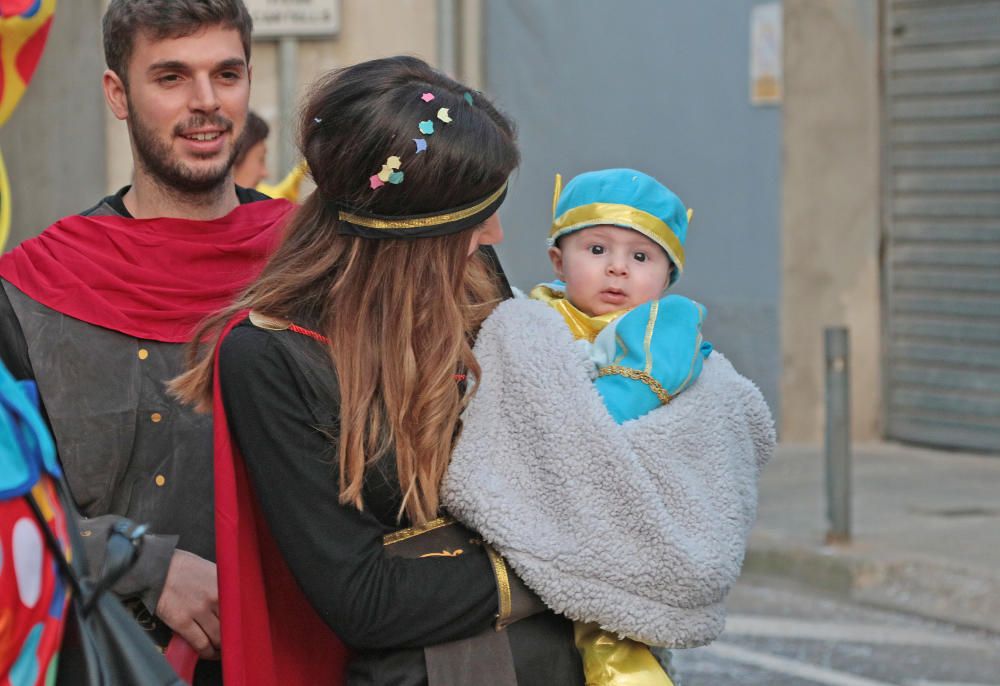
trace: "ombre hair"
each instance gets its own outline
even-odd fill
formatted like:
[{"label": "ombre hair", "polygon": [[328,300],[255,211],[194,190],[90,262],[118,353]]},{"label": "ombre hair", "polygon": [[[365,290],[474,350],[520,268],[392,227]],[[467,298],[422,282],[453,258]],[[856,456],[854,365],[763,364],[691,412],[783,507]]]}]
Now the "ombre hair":
[{"label": "ombre hair", "polygon": [[[338,234],[337,207],[347,206],[375,214],[398,216],[442,211],[472,203],[499,189],[520,162],[512,123],[478,92],[470,106],[467,88],[413,57],[393,57],[363,63],[332,72],[317,84],[301,112],[301,148],[317,187],[290,221],[283,240],[257,280],[229,308],[202,323],[188,350],[189,371],[172,382],[171,389],[183,400],[211,408],[214,347],[226,322],[245,309],[314,326],[329,338],[329,355],[336,372],[340,419],[333,439],[338,451],[340,502],[362,508],[366,468],[394,451],[402,495],[401,514],[417,525],[438,516],[440,485],[460,430],[460,415],[470,396],[454,378],[461,372],[478,379],[480,371],[471,347],[479,327],[501,298],[496,275],[478,251],[469,256],[473,228],[442,237],[371,239]],[[455,121],[429,138],[429,149],[407,162],[404,182],[372,190],[368,179],[403,142],[413,144],[424,92],[433,92],[435,109],[449,106]]]}]

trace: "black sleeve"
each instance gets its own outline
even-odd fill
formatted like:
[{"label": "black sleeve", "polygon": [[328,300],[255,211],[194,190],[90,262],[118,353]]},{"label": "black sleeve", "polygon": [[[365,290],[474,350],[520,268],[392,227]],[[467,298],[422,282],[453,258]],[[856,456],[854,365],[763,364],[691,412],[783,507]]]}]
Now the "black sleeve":
[{"label": "black sleeve", "polygon": [[386,555],[381,541],[386,529],[372,514],[338,504],[337,476],[330,460],[330,441],[318,431],[304,395],[305,375],[272,333],[246,326],[234,329],[224,340],[220,354],[220,383],[229,426],[246,462],[255,493],[272,533],[288,565],[313,607],[340,638],[355,648],[418,647],[475,635],[490,625],[498,610],[497,590],[491,566],[481,546],[470,546],[468,553],[452,558],[405,559]]},{"label": "black sleeve", "polygon": [[34,375],[28,354],[27,344],[23,332],[4,287],[5,281],[0,280],[0,360],[16,380],[34,379]]}]

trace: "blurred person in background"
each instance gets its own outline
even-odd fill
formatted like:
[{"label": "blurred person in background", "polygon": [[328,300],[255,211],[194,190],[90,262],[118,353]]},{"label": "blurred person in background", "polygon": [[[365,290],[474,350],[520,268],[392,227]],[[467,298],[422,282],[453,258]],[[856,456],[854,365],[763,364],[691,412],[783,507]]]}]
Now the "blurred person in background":
[{"label": "blurred person in background", "polygon": [[239,186],[246,188],[253,188],[271,198],[282,198],[294,203],[298,202],[300,196],[301,184],[308,172],[305,162],[298,163],[279,183],[273,185],[264,183],[268,175],[267,160],[267,139],[270,127],[256,112],[250,111],[247,118],[247,123],[239,144],[239,148],[233,170],[234,181]]},{"label": "blurred person in background", "polygon": [[267,140],[269,133],[269,126],[262,118],[253,111],[248,111],[245,128],[239,142],[239,147],[233,168],[233,179],[236,185],[246,188],[255,188],[268,176],[267,159]]}]

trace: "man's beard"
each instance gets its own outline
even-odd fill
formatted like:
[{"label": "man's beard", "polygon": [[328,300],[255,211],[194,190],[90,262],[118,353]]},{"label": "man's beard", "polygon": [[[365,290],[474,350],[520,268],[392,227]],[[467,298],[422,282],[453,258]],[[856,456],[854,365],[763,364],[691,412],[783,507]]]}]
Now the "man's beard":
[{"label": "man's beard", "polygon": [[[227,159],[216,166],[196,171],[191,169],[175,158],[168,144],[158,139],[154,131],[146,127],[139,117],[135,115],[135,107],[130,107],[128,120],[137,156],[136,162],[146,170],[160,186],[180,193],[194,195],[208,195],[218,190],[226,182],[238,151],[238,146],[232,145]],[[183,131],[211,126],[228,132],[232,131],[233,125],[231,121],[219,115],[197,115],[175,128],[173,134],[178,135]]]}]

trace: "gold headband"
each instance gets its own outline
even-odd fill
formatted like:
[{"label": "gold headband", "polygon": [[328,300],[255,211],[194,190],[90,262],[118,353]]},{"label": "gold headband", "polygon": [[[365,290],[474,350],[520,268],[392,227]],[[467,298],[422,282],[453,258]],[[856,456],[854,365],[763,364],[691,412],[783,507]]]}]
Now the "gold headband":
[{"label": "gold headband", "polygon": [[461,207],[447,210],[442,212],[407,216],[399,216],[368,214],[355,209],[338,208],[338,218],[341,223],[340,232],[349,235],[358,235],[370,238],[398,238],[434,236],[455,233],[477,225],[489,218],[501,205],[509,188],[506,179],[497,190],[482,199]]}]

